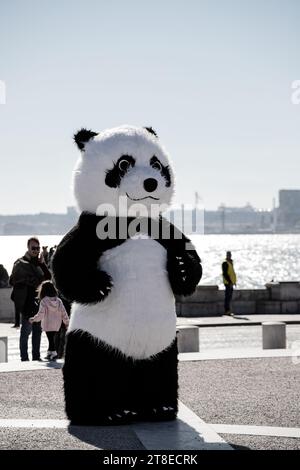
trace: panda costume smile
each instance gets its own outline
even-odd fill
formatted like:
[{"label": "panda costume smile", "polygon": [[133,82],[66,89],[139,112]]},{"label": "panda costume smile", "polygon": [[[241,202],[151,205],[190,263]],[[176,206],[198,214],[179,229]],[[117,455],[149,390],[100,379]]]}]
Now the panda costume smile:
[{"label": "panda costume smile", "polygon": [[[52,264],[55,284],[64,297],[73,303],[66,342],[65,363],[63,367],[66,413],[73,424],[93,424],[98,425],[121,424],[137,420],[167,420],[176,418],[178,386],[175,300],[174,295],[189,295],[193,293],[202,275],[200,260],[190,241],[159,213],[156,217],[149,215],[136,219],[133,215],[141,204],[147,211],[153,207],[166,208],[170,203],[174,189],[174,177],[170,161],[153,129],[124,126],[98,133],[82,129],[73,137],[81,153],[74,172],[73,188],[78,207],[81,212],[78,223],[64,238],[56,250]],[[116,228],[104,238],[99,237],[99,227],[106,222],[110,207],[110,218]],[[120,236],[120,227],[125,225],[125,236]],[[120,204],[120,199],[126,200],[126,206]]]}]

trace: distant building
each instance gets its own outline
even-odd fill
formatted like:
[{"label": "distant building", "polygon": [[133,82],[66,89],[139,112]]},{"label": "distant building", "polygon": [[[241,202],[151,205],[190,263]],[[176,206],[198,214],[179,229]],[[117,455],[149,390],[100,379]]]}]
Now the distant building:
[{"label": "distant building", "polygon": [[285,190],[283,189],[279,191],[278,223],[279,227],[283,231],[292,229],[295,230],[300,230],[300,190]]},{"label": "distant building", "polygon": [[204,217],[205,233],[271,233],[273,226],[273,212],[269,210],[260,210],[256,209],[248,203],[244,206],[240,207],[228,207],[224,204],[220,205],[217,211],[205,211]]},{"label": "distant building", "polygon": [[65,214],[48,213],[30,214],[8,215],[0,215],[0,235],[60,235],[67,233],[75,224],[78,218],[78,213],[74,207],[68,207]]}]

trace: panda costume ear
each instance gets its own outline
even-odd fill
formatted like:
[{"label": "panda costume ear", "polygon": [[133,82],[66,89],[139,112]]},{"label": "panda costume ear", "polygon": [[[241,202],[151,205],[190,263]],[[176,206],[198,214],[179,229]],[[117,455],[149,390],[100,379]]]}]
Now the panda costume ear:
[{"label": "panda costume ear", "polygon": [[144,129],[145,129],[150,133],[154,135],[154,136],[158,138],[158,136],[155,130],[151,127],[144,127]]},{"label": "panda costume ear", "polygon": [[82,128],[75,134],[74,135],[74,140],[80,150],[84,150],[85,145],[88,141],[92,139],[96,136],[98,135],[98,133]]}]

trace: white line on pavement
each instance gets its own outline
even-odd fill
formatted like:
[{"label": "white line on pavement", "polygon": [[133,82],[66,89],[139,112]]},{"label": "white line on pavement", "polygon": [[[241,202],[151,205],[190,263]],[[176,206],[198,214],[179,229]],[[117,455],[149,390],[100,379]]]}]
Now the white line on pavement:
[{"label": "white line on pavement", "polygon": [[18,360],[14,360],[4,363],[0,363],[0,372],[21,372],[26,371],[45,370],[58,369],[62,368],[64,360],[60,359],[54,362],[41,361],[27,361],[21,362],[19,358]]},{"label": "white line on pavement", "polygon": [[212,427],[217,433],[224,434],[232,434],[265,436],[282,437],[296,438],[300,438],[300,428],[290,427],[292,428],[286,427],[265,426],[245,425],[238,425],[216,424],[209,423],[211,424],[207,424]]},{"label": "white line on pavement", "polygon": [[68,420],[58,419],[0,419],[0,428],[66,428],[70,425]]},{"label": "white line on pavement", "polygon": [[280,357],[291,357],[295,356],[295,350],[291,349],[272,349],[268,350],[256,349],[230,349],[212,350],[208,352],[202,352],[180,353],[179,356],[179,361],[195,361],[208,360],[231,359],[246,359],[257,358]]}]

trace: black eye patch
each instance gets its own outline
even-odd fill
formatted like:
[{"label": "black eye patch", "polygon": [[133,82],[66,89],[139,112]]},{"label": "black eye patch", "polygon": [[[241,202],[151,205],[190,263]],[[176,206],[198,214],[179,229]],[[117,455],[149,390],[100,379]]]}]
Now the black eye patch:
[{"label": "black eye patch", "polygon": [[125,175],[130,168],[134,167],[135,163],[135,159],[132,156],[128,155],[122,155],[114,165],[112,169],[108,170],[107,169],[105,180],[106,185],[110,187],[115,188],[119,187],[121,182],[122,177]]},{"label": "black eye patch", "polygon": [[170,187],[171,183],[171,177],[169,169],[169,166],[164,166],[156,156],[154,155],[150,160],[150,164],[153,168],[158,170],[165,179],[166,181],[166,187]]}]

